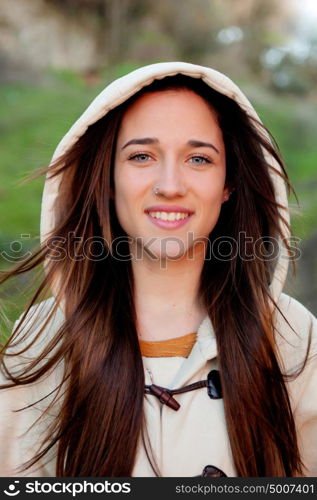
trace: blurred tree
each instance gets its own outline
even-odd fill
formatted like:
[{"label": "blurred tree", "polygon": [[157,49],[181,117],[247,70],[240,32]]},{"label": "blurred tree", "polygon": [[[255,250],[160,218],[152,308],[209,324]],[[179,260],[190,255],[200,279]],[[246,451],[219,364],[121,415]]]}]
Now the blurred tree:
[{"label": "blurred tree", "polygon": [[285,2],[276,2],[276,0],[253,0],[248,17],[245,21],[245,30],[247,35],[245,40],[248,45],[248,49],[246,52],[246,60],[249,67],[256,73],[262,72],[262,66],[260,57],[263,51],[269,46],[278,44],[285,40],[289,35],[289,30],[288,15],[291,12],[285,8]]},{"label": "blurred tree", "polygon": [[162,0],[159,2],[147,2],[149,11],[148,15],[157,20],[157,22],[161,31],[173,37],[177,41],[179,57],[186,60],[190,59],[199,61],[206,52],[216,50],[217,46],[214,35],[219,26],[219,8],[213,8],[211,0],[190,0],[186,3],[182,0],[175,0],[172,2],[169,0]]},{"label": "blurred tree", "polygon": [[103,0],[103,16],[107,30],[104,31],[105,37],[105,45],[107,52],[109,62],[117,62],[121,57],[126,47],[127,33],[129,22],[129,9],[131,6],[132,0],[126,0],[114,1],[112,0]]},{"label": "blurred tree", "polygon": [[[238,63],[256,73],[261,71],[260,54],[273,38],[281,40],[285,31],[283,27],[288,10],[285,6],[288,2],[276,2],[276,0],[245,0],[241,3],[234,0],[173,0],[119,0],[43,0],[48,4],[63,11],[66,16],[80,19],[83,13],[90,18],[94,18],[96,26],[95,36],[101,61],[115,62],[129,58],[138,59],[138,50],[154,36],[158,54],[160,58],[160,41],[164,45],[167,36],[170,37],[176,47],[175,56],[180,59],[201,62],[210,54],[226,51],[226,59]],[[229,43],[222,44],[216,36],[223,27],[240,27],[243,34],[242,40],[233,40]],[[141,57],[147,55],[147,51],[141,50]]]},{"label": "blurred tree", "polygon": [[220,21],[219,29],[229,29],[233,27],[237,27],[241,29],[242,35],[236,39],[228,33],[228,37],[222,39],[218,37],[223,52],[226,51],[226,62],[229,64],[242,65],[243,70],[255,74],[262,73],[261,55],[268,46],[280,44],[288,38],[291,27],[292,12],[289,2],[278,2],[275,0],[246,0],[239,2],[232,0],[220,1],[222,0],[210,0],[214,10],[218,12],[218,17]]},{"label": "blurred tree", "polygon": [[[131,62],[145,63],[155,60],[182,60],[210,65],[236,78],[259,77],[279,91],[306,92],[316,80],[316,56],[312,57],[302,66],[291,57],[283,62],[283,68],[271,67],[265,63],[266,53],[272,48],[286,46],[290,35],[294,30],[294,14],[291,1],[278,2],[274,0],[193,0],[121,0],[31,0],[16,0],[12,3],[0,2],[0,16],[2,20],[0,27],[1,57],[8,69],[11,64],[34,68],[53,68],[80,71],[96,76],[101,67],[114,67],[116,63]],[[291,85],[283,85],[287,78]]]},{"label": "blurred tree", "polygon": [[96,34],[98,48],[102,55],[106,52],[108,61],[111,62],[117,61],[121,56],[125,47],[124,41],[126,37],[129,24],[129,11],[133,2],[130,0],[121,0],[117,1],[111,0],[45,0],[63,11],[69,16],[74,17],[79,17],[83,12],[90,17],[95,18],[97,26]]}]

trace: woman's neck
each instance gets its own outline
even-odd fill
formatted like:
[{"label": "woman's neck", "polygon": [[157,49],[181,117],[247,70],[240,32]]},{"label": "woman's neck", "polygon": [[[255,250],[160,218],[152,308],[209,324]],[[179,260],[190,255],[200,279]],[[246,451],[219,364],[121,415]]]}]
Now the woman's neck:
[{"label": "woman's neck", "polygon": [[132,267],[134,278],[134,290],[138,337],[143,340],[161,340],[178,337],[196,331],[206,313],[199,300],[198,295],[200,277],[204,261],[203,259],[192,260],[185,258],[174,261],[170,260],[164,261],[164,267],[161,261],[137,260],[132,260]]}]

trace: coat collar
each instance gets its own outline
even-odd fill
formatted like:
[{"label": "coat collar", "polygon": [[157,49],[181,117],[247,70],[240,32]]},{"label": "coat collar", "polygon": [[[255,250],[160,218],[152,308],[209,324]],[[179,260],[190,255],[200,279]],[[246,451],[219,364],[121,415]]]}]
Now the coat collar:
[{"label": "coat collar", "polygon": [[208,361],[217,357],[217,346],[215,334],[211,321],[208,315],[202,320],[197,332],[197,340],[188,358],[185,359],[173,380],[171,382],[170,388],[173,389],[187,384],[197,373],[203,369]]}]

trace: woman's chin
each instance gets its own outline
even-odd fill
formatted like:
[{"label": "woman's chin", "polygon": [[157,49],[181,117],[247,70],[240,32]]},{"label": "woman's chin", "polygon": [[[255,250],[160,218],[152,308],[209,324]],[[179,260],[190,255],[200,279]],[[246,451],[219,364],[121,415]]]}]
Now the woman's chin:
[{"label": "woman's chin", "polygon": [[151,260],[156,263],[161,262],[162,266],[166,267],[166,264],[168,261],[173,262],[181,262],[187,259],[188,258],[188,254],[187,249],[185,250],[180,251],[179,247],[174,249],[168,249],[168,251],[152,251]]}]

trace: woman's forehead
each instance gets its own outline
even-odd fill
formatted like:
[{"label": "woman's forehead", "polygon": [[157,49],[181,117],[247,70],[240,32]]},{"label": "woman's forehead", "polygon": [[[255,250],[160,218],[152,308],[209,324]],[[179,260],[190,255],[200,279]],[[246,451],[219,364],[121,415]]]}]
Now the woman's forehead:
[{"label": "woman's forehead", "polygon": [[175,105],[183,105],[192,106],[194,105],[207,108],[213,113],[216,113],[211,104],[193,90],[189,88],[179,87],[181,88],[169,88],[161,90],[149,91],[136,95],[132,103],[128,107],[124,115],[130,114],[136,110],[144,109],[142,110],[150,109],[154,107],[160,107],[164,103],[169,106]]},{"label": "woman's forehead", "polygon": [[167,133],[175,132],[173,127],[177,127],[178,133],[188,133],[193,134],[197,129],[197,133],[209,134],[213,132],[213,129],[218,129],[221,134],[216,113],[210,104],[192,90],[180,88],[182,89],[171,89],[146,93],[137,98],[129,107],[124,114],[121,124],[119,136],[126,138],[127,135],[135,134],[138,131],[152,131],[163,135]]}]

